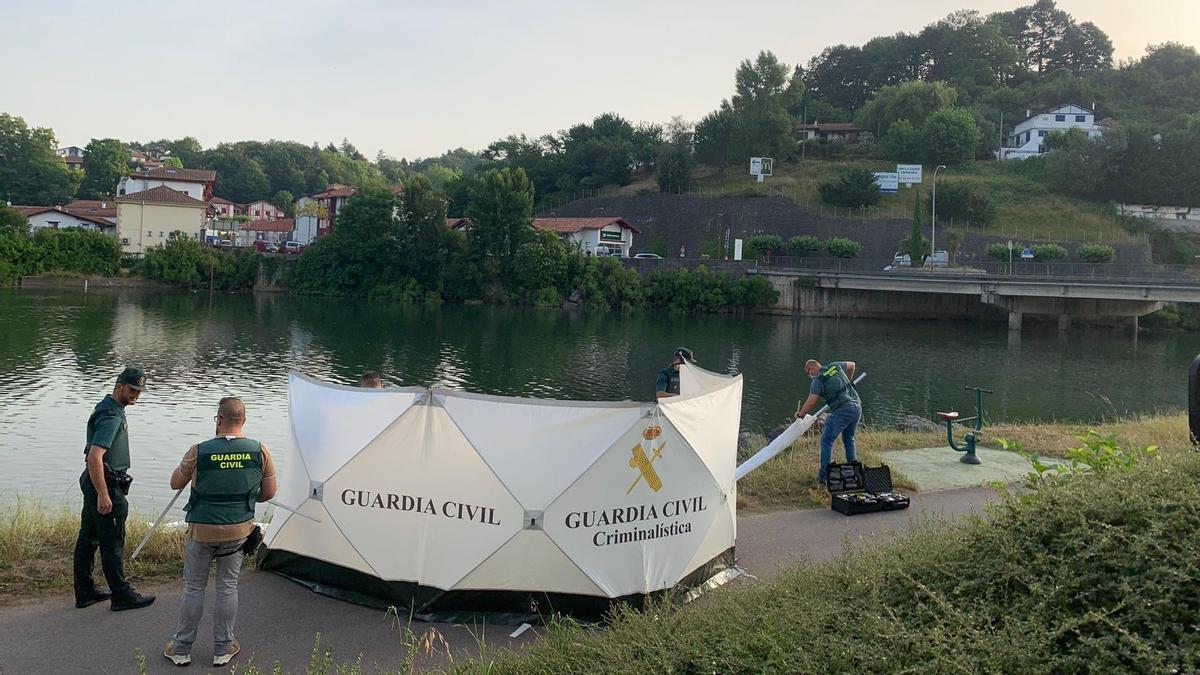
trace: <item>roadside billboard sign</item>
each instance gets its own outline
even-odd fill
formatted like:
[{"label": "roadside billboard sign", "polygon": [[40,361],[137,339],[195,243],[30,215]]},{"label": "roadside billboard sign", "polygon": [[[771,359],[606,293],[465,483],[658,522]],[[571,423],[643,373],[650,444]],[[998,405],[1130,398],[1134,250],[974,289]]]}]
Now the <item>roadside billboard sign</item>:
[{"label": "roadside billboard sign", "polygon": [[888,194],[898,194],[899,180],[897,172],[874,172],[875,182],[879,188],[881,193]]},{"label": "roadside billboard sign", "polygon": [[922,183],[922,165],[918,164],[897,164],[898,182],[905,184],[907,188],[914,184],[918,184]]}]

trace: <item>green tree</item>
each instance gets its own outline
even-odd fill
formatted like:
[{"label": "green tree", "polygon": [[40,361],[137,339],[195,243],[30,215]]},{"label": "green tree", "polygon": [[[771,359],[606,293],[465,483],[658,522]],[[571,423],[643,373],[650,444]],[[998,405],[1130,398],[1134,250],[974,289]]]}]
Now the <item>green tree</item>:
[{"label": "green tree", "polygon": [[486,171],[478,177],[470,191],[470,204],[468,215],[473,224],[470,236],[477,250],[483,253],[504,258],[511,256],[530,235],[533,214],[534,192],[533,186],[526,172],[520,168],[504,168]]},{"label": "green tree", "polygon": [[565,285],[568,265],[567,260],[568,255],[567,246],[557,233],[546,231],[537,231],[519,246],[516,255],[516,267],[519,287],[528,294],[544,289],[560,289]]},{"label": "green tree", "polygon": [[722,109],[708,114],[697,123],[694,134],[696,159],[700,162],[712,166],[728,166],[736,160],[740,162],[740,140],[742,136],[742,120],[732,109]]},{"label": "green tree", "polygon": [[880,200],[881,194],[873,172],[865,169],[849,169],[833,179],[819,186],[819,193],[825,202],[836,206],[854,208],[865,206],[873,206]]},{"label": "green tree", "polygon": [[274,195],[269,202],[281,209],[285,214],[289,218],[294,216],[295,202],[295,198],[291,192],[286,190],[279,190]]},{"label": "green tree", "polygon": [[37,205],[49,205],[63,203],[72,197],[72,178],[63,160],[56,155],[56,145],[53,131],[47,128],[29,128],[21,117],[0,113],[0,199],[16,204]]},{"label": "green tree", "polygon": [[659,146],[659,154],[655,167],[658,184],[661,192],[670,193],[682,193],[690,188],[690,175],[692,164],[692,131],[690,125],[680,117],[676,116],[667,126],[668,140]]},{"label": "green tree", "polygon": [[921,267],[925,256],[931,249],[931,242],[923,237],[922,224],[922,199],[920,193],[915,194],[912,221],[912,229],[909,237],[901,243],[901,252],[909,254],[912,267]]},{"label": "green tree", "polygon": [[985,228],[993,222],[997,214],[997,208],[993,201],[983,190],[964,180],[944,180],[939,183],[937,208],[940,221],[952,219]]},{"label": "green tree", "polygon": [[223,144],[206,153],[205,161],[207,166],[217,171],[217,181],[213,192],[218,196],[239,203],[246,203],[270,197],[270,182],[261,164],[247,154],[244,149],[233,144]]},{"label": "green tree", "polygon": [[901,162],[908,162],[925,157],[920,133],[908,119],[900,119],[891,124],[884,139],[884,150],[888,158]]},{"label": "green tree", "polygon": [[106,138],[108,139],[92,139],[87,145],[83,162],[85,177],[79,191],[79,197],[86,199],[108,199],[114,196],[120,179],[129,174],[130,150],[118,139]]},{"label": "green tree", "polygon": [[929,117],[938,110],[953,107],[958,99],[958,93],[955,88],[943,82],[932,82],[912,81],[893,86],[883,87],[862,109],[856,117],[857,123],[860,127],[882,136],[884,132],[890,132],[892,124],[900,120],[908,120],[914,128],[922,128]]},{"label": "green tree", "polygon": [[419,174],[409,179],[399,200],[402,207],[400,220],[398,260],[403,262],[402,269],[426,289],[437,289],[450,248],[449,232],[446,226],[446,202],[444,197],[424,175]]},{"label": "green tree", "polygon": [[0,202],[0,235],[11,234],[27,235],[29,232],[29,226],[28,219],[18,211]]},{"label": "green tree", "polygon": [[929,163],[950,165],[963,163],[972,159],[981,139],[981,132],[973,115],[965,108],[943,108],[932,113],[926,122],[922,131],[922,136]]}]

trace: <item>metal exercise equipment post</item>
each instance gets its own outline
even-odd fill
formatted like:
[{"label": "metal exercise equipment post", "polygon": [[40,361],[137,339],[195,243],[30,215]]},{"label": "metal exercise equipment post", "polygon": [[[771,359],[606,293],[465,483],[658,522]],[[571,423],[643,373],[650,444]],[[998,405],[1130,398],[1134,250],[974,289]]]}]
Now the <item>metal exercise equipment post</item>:
[{"label": "metal exercise equipment post", "polygon": [[[974,417],[960,419],[958,411],[936,413],[946,425],[948,443],[954,451],[966,453],[960,458],[960,462],[977,465],[982,463],[976,453],[976,442],[981,438],[983,414],[983,393],[992,394],[994,391],[976,387],[968,386],[963,389],[976,391],[976,413]],[[957,423],[961,424],[974,421],[973,429],[967,432],[965,436],[965,445],[961,447],[955,442],[953,425]]]}]

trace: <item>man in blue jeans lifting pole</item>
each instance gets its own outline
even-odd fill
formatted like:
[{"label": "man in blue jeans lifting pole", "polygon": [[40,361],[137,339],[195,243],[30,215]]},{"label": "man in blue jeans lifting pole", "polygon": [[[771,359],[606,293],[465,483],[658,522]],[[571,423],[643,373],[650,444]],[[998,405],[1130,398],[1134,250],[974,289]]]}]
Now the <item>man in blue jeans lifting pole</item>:
[{"label": "man in blue jeans lifting pole", "polygon": [[847,463],[857,461],[855,442],[855,433],[862,414],[861,401],[852,383],[857,365],[852,361],[836,361],[826,366],[811,358],[805,364],[805,372],[812,378],[809,395],[796,415],[796,419],[801,419],[823,404],[829,407],[820,443],[820,466],[818,476],[819,484],[824,487],[827,475],[827,468],[832,459],[833,445],[837,437],[841,435],[845,449]]}]

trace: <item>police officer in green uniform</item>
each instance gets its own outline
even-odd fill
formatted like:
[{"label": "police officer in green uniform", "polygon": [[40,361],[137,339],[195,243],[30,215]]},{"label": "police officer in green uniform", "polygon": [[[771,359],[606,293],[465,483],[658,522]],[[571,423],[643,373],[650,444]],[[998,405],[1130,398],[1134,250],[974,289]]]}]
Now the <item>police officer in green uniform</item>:
[{"label": "police officer in green uniform", "polygon": [[[97,404],[87,423],[87,435],[85,447],[86,468],[79,481],[83,497],[80,528],[74,552],[74,586],[76,605],[79,609],[111,598],[111,610],[116,611],[146,607],[154,601],[154,595],[140,594],[131,587],[124,575],[123,554],[128,503],[126,498],[132,478],[127,473],[131,463],[129,449],[125,408],[135,403],[146,387],[146,375],[139,368],[127,367],[119,374],[113,392]],[[100,551],[101,565],[110,590],[104,591],[96,587],[92,574],[97,547]]]},{"label": "police officer in green uniform", "polygon": [[258,528],[254,525],[255,504],[273,499],[276,487],[273,459],[265,445],[245,437],[242,430],[246,420],[245,404],[237,397],[225,397],[220,401],[216,418],[216,436],[189,449],[171,476],[171,488],[178,490],[192,484],[189,499],[185,507],[188,536],[185,544],[184,587],[176,630],[163,655],[177,666],[191,663],[191,653],[204,607],[204,593],[211,568],[216,567],[213,630],[213,666],[224,666],[240,652],[240,645],[234,637],[238,603],[238,579],[243,557],[257,546]]},{"label": "police officer in green uniform", "polygon": [[671,364],[661,370],[657,376],[656,387],[656,399],[680,395],[680,383],[679,368],[685,361],[695,363],[694,354],[687,348],[681,347],[676,350]]},{"label": "police officer in green uniform", "polygon": [[829,407],[820,442],[820,464],[817,481],[823,486],[826,482],[827,467],[832,460],[832,447],[838,436],[842,437],[847,462],[857,462],[855,435],[862,413],[861,402],[852,382],[856,371],[856,363],[852,361],[838,361],[825,365],[811,359],[805,363],[805,371],[811,378],[809,396],[795,416],[799,419],[816,409],[822,402]]}]

